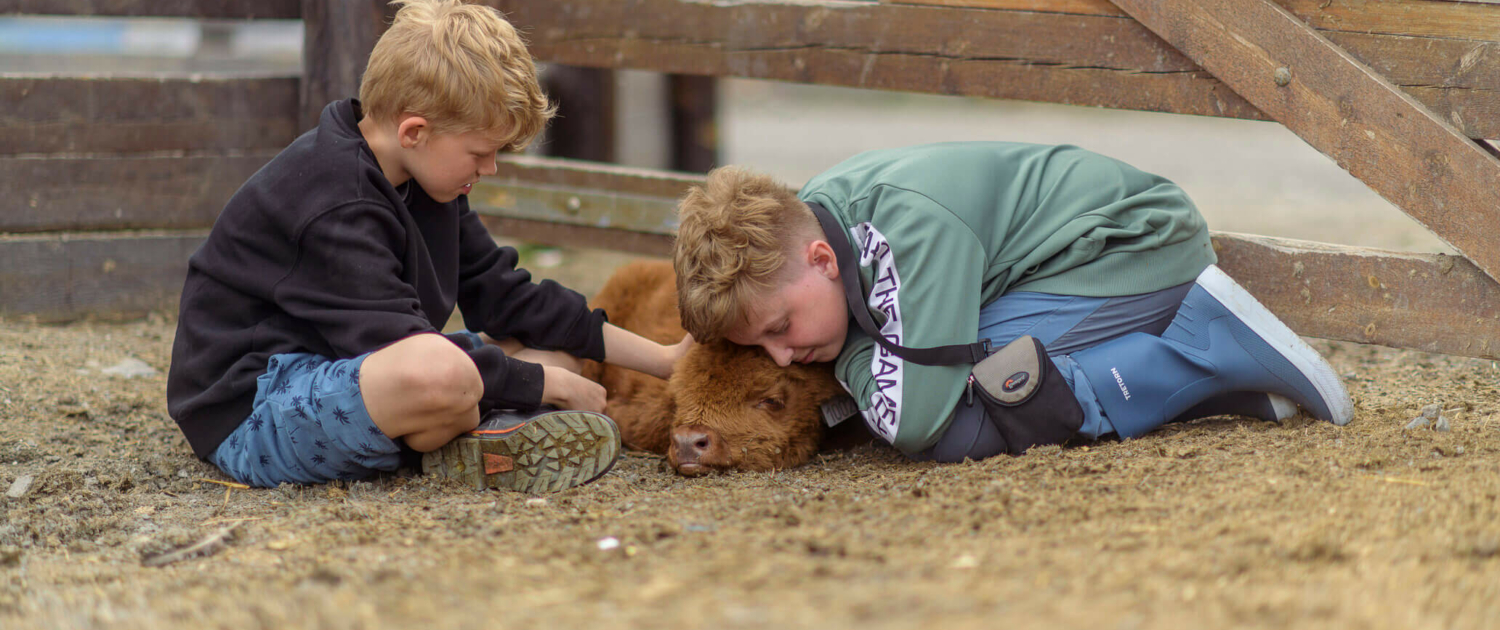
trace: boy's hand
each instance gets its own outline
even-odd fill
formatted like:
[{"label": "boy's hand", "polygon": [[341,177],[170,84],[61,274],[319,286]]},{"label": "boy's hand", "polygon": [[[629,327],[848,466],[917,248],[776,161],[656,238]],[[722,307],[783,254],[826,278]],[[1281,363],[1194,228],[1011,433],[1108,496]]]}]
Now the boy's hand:
[{"label": "boy's hand", "polygon": [[543,365],[544,373],[544,382],[542,402],[567,410],[582,410],[602,413],[605,407],[606,393],[602,385],[589,380],[562,367],[547,365]]}]

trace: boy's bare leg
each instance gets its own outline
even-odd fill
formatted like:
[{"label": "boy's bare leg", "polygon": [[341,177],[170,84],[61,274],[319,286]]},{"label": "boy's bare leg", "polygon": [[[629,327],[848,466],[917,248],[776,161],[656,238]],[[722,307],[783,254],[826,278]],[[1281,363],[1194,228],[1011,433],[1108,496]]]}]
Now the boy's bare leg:
[{"label": "boy's bare leg", "polygon": [[480,337],[487,343],[499,346],[507,355],[521,360],[549,366],[561,367],[576,374],[581,374],[583,366],[582,360],[570,354],[560,351],[551,351],[539,350],[526,347],[514,338],[508,338],[497,340],[481,333]]},{"label": "boy's bare leg", "polygon": [[435,450],[459,435],[475,428],[480,420],[478,405],[483,393],[483,382],[474,363],[464,351],[441,335],[421,334],[409,337],[377,351],[366,358],[360,370],[359,385],[368,412],[377,427],[392,439],[401,438],[414,450],[424,452]]}]

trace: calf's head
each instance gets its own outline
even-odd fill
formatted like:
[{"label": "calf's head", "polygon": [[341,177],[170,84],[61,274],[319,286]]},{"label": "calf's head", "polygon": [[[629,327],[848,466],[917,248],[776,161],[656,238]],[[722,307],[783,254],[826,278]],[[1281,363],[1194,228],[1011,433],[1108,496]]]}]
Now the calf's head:
[{"label": "calf's head", "polygon": [[668,461],[679,474],[694,476],[718,470],[734,469],[760,471],[788,468],[805,463],[817,450],[822,431],[819,404],[843,391],[833,376],[831,364],[795,364],[784,368],[776,365],[762,349],[721,341],[695,346],[676,367],[668,386],[674,414],[667,447]]}]

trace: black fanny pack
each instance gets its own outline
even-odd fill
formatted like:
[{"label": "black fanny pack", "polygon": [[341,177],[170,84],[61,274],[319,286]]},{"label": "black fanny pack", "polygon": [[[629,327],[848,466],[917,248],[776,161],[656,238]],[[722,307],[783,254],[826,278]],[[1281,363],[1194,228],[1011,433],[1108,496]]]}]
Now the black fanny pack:
[{"label": "black fanny pack", "polygon": [[1022,336],[975,365],[969,377],[968,405],[976,398],[983,404],[987,417],[993,422],[1005,441],[1007,453],[1019,454],[1034,446],[1066,442],[1078,432],[1083,420],[1082,409],[1040,341],[1030,336]]},{"label": "black fanny pack", "polygon": [[1006,442],[1006,453],[1019,454],[1036,445],[1063,443],[1074,435],[1082,425],[1083,412],[1042,343],[1031,336],[1024,336],[997,350],[992,349],[989,338],[974,343],[924,348],[910,348],[893,343],[880,332],[864,303],[854,251],[841,224],[821,204],[806,202],[818,220],[837,259],[849,309],[862,330],[883,348],[903,360],[930,366],[972,363],[965,403],[972,406],[977,399]]}]

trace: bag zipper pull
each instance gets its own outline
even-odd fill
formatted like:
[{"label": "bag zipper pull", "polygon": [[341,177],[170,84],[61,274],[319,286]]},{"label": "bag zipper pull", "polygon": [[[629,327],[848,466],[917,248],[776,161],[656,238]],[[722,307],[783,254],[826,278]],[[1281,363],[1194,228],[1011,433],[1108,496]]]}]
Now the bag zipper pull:
[{"label": "bag zipper pull", "polygon": [[968,376],[966,385],[967,395],[967,406],[972,407],[974,402],[974,391],[975,379],[972,373]]}]

